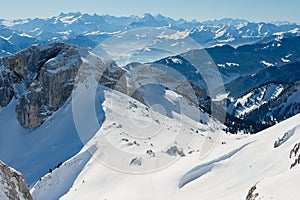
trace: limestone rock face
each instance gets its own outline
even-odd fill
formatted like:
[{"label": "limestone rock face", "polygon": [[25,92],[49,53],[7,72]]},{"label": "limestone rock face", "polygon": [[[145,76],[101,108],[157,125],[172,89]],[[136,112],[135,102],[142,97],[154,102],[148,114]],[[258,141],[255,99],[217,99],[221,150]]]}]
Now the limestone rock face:
[{"label": "limestone rock face", "polygon": [[51,44],[35,45],[16,54],[2,58],[0,61],[0,106],[3,107],[7,105],[14,96],[18,101],[16,108],[17,118],[21,125],[27,129],[32,130],[40,126],[51,114],[62,106],[70,96],[74,86],[76,74],[82,63],[82,58],[80,54],[83,50],[75,46],[62,43],[53,43]]},{"label": "limestone rock face", "polygon": [[[71,95],[73,90],[76,86],[76,79],[79,83],[83,77],[89,75],[98,76],[98,82],[106,86],[117,90],[126,94],[126,77],[122,75],[126,72],[122,68],[118,67],[116,63],[111,61],[104,61],[100,58],[84,49],[80,48],[76,46],[62,43],[53,43],[51,44],[35,45],[16,54],[0,59],[0,106],[4,107],[14,98],[17,100],[16,111],[18,121],[25,129],[32,130],[40,126],[47,118],[64,105],[67,100]],[[82,69],[84,76],[80,76],[80,69]]]},{"label": "limestone rock face", "polygon": [[[60,108],[64,104],[71,94],[73,89],[76,75],[79,68],[82,62],[81,57],[78,51],[77,47],[67,45],[63,46],[59,45],[53,49],[59,48],[60,50],[55,57],[50,58],[47,54],[43,55],[50,59],[43,63],[43,66],[39,70],[35,76],[36,78],[32,80],[27,88],[28,92],[20,98],[19,102],[16,107],[17,116],[20,123],[24,128],[31,130],[36,128],[42,124],[52,113]],[[50,52],[53,57],[52,48]],[[37,59],[42,59],[38,55]]]},{"label": "limestone rock face", "polygon": [[16,54],[2,58],[2,64],[8,69],[15,72],[22,79],[28,87],[36,77],[43,66],[48,60],[57,56],[61,50],[67,47],[67,45],[62,43],[52,43],[54,44],[40,45],[34,45]]},{"label": "limestone rock face", "polygon": [[32,197],[29,191],[26,183],[22,175],[16,171],[6,165],[0,161],[0,199],[3,200],[32,200]]},{"label": "limestone rock face", "polygon": [[3,68],[5,67],[0,67],[0,106],[3,107],[7,105],[11,100],[14,94],[13,87],[12,89],[13,76],[10,70]]}]

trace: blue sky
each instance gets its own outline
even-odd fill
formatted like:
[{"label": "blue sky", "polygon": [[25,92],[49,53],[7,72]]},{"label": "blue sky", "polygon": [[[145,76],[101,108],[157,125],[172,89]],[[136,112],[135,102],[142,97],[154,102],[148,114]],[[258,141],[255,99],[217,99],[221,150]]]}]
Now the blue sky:
[{"label": "blue sky", "polygon": [[141,15],[145,13],[155,14],[159,13],[163,15],[175,18],[184,18],[189,20],[196,19],[201,21],[211,19],[217,19],[229,17],[234,18],[241,18],[253,21],[288,21],[300,23],[300,0],[212,0],[12,0],[8,1],[0,0],[1,4],[0,11],[0,18],[10,19],[19,18],[48,17],[56,15],[62,12],[79,11],[85,13],[109,14],[118,16],[123,15]]}]

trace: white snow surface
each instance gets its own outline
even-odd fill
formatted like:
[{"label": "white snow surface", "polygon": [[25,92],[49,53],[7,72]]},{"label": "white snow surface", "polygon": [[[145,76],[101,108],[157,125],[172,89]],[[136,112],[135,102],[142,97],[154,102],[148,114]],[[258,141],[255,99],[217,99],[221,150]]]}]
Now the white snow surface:
[{"label": "white snow surface", "polygon": [[[144,171],[148,173],[147,178],[153,170],[162,172],[170,165],[180,158],[180,155],[170,155],[166,153],[169,147],[175,146],[179,149],[183,149],[185,155],[192,155],[201,150],[204,145],[213,146],[219,144],[219,137],[224,137],[228,140],[233,140],[221,130],[224,126],[218,122],[211,119],[208,114],[201,112],[179,95],[171,91],[158,86],[145,87],[144,94],[150,94],[144,96],[145,101],[151,106],[148,107],[127,96],[115,91],[101,87],[98,92],[103,93],[105,99],[102,105],[105,115],[105,119],[100,129],[96,134],[77,155],[67,161],[61,166],[38,181],[31,191],[34,199],[57,199],[64,194],[69,196],[69,191],[77,190],[77,182],[88,185],[92,182],[87,182],[88,178],[80,178],[85,171],[90,167],[94,170],[104,170],[117,176],[119,173],[121,180],[123,176],[128,177],[132,176],[142,180]],[[131,165],[132,160],[137,157],[141,162],[141,166]],[[95,198],[104,191],[99,191],[84,198]],[[92,180],[96,183],[107,178],[104,171],[104,177],[99,177],[99,180]],[[88,90],[89,87],[78,87],[82,90]],[[200,117],[201,123],[194,120]],[[221,136],[214,132],[216,131],[223,134]],[[163,164],[158,166],[157,162],[161,162]],[[155,90],[157,94],[151,96]],[[129,173],[123,173],[122,171],[131,172]],[[76,198],[80,199],[85,197],[77,197]],[[152,153],[147,153],[150,149]],[[208,142],[212,144],[204,144]]]},{"label": "white snow surface", "polygon": [[[221,130],[222,125],[207,116],[207,123],[199,123],[188,117],[177,112],[171,111],[171,116],[159,109],[164,103],[158,104],[169,100],[168,107],[178,98],[177,94],[167,91],[158,99],[148,99],[147,102],[156,101],[157,107],[148,107],[122,94],[103,88],[104,100],[102,104],[105,115],[105,119],[101,127],[94,136],[77,155],[66,161],[63,165],[41,179],[31,190],[34,199],[99,199],[122,200],[150,200],[157,199],[165,200],[170,199],[174,200],[191,199],[226,199],[230,200],[245,199],[250,188],[255,185],[260,199],[285,199],[294,200],[298,199],[299,193],[297,183],[300,177],[300,164],[290,169],[290,165],[294,162],[294,157],[289,157],[290,151],[299,141],[300,128],[299,127],[300,114],[255,135],[227,135]],[[180,148],[182,142],[173,140],[178,131],[186,137],[193,137],[193,142],[188,144],[188,148],[183,149],[185,156],[181,157],[177,155],[170,164],[151,172],[151,167],[155,167],[154,163],[160,164],[159,156],[166,159],[175,157],[166,154],[164,147],[170,143]],[[274,142],[286,132],[293,129],[294,133],[282,144],[278,148],[274,148]],[[202,156],[203,144],[207,141],[214,147],[207,156]],[[151,155],[145,156],[147,150],[152,150],[157,157]],[[134,159],[139,161],[139,165],[130,165]],[[148,173],[142,173],[145,168]],[[158,133],[155,137],[152,133]],[[183,99],[181,105],[185,104]]]},{"label": "white snow surface", "polygon": [[262,64],[268,67],[273,67],[274,65],[275,64],[265,61],[261,61]]},{"label": "white snow surface", "polygon": [[290,62],[291,61],[285,58],[281,58],[282,62],[287,63],[288,63]]}]

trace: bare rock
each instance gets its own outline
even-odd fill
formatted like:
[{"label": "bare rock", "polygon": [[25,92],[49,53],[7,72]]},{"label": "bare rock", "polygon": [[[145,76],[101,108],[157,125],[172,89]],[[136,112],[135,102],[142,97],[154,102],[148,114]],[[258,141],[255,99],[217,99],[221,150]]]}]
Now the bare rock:
[{"label": "bare rock", "polygon": [[[20,98],[19,102],[16,107],[16,111],[18,120],[23,127],[27,129],[32,130],[40,126],[44,121],[64,104],[71,94],[74,87],[74,85],[76,74],[82,62],[81,57],[78,51],[78,48],[74,46],[58,43],[60,44],[53,44],[49,51],[49,55],[44,52],[44,48],[40,53],[45,57],[37,56],[35,61],[40,64],[43,60],[43,66],[37,66],[34,68],[28,69],[21,64],[22,72],[26,71],[25,75],[15,70],[15,72],[23,78],[26,77],[25,80],[26,85],[29,84],[27,88],[28,92]],[[31,55],[36,55],[35,50]],[[26,62],[21,59],[21,63],[26,63]],[[33,49],[27,49],[31,51]],[[34,62],[34,59],[30,60]]]},{"label": "bare rock", "polygon": [[30,193],[26,183],[22,175],[16,171],[6,165],[0,161],[0,199],[3,200],[7,199],[8,200],[32,200],[32,197]]},{"label": "bare rock", "polygon": [[177,155],[182,157],[186,156],[185,155],[183,151],[183,149],[179,148],[176,146],[172,146],[165,152],[170,156],[177,156]]},{"label": "bare rock", "polygon": [[12,75],[13,76],[11,71],[7,69],[2,66],[0,68],[0,105],[1,107],[5,107],[11,100],[13,97],[14,93],[12,85],[13,79]]},{"label": "bare rock", "polygon": [[76,46],[63,43],[53,43],[49,44],[34,45],[29,48],[19,52],[17,54],[5,57],[0,60],[0,106],[4,107],[14,98],[18,101],[16,108],[17,119],[23,128],[30,130],[37,129],[45,120],[66,103],[77,83],[81,83],[84,78],[91,75],[94,76],[99,83],[105,86],[126,94],[128,93],[127,88],[127,78],[125,72],[122,68],[118,67],[116,63],[112,61],[104,61],[100,58],[84,49],[80,48]]}]

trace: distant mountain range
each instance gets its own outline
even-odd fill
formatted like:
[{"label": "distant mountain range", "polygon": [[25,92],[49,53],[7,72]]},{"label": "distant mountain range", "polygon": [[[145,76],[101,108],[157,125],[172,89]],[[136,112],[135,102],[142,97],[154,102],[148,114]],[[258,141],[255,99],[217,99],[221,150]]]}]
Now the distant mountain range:
[{"label": "distant mountain range", "polygon": [[[232,122],[242,119],[239,124],[245,124],[238,130],[245,130],[255,132],[300,112],[297,98],[288,101],[289,97],[296,95],[293,91],[297,89],[299,84],[295,81],[300,80],[299,64],[300,60],[300,25],[288,23],[254,23],[237,19],[225,19],[201,22],[194,21],[187,21],[183,19],[176,20],[160,15],[153,16],[149,13],[141,17],[136,16],[120,17],[83,14],[79,13],[69,13],[45,19],[32,19],[0,20],[1,25],[0,32],[0,56],[9,55],[35,44],[49,43],[58,41],[73,44],[91,50],[107,39],[118,35],[110,45],[118,45],[122,47],[120,43],[125,41],[124,46],[132,44],[134,51],[127,52],[120,58],[125,60],[136,61],[123,67],[126,72],[141,64],[137,63],[158,64],[170,67],[182,75],[196,88],[201,106],[209,112],[210,103],[215,97],[207,97],[207,84],[202,77],[211,77],[217,70],[223,80],[219,83],[215,82],[213,89],[217,89],[224,84],[227,98],[223,99],[228,105],[227,112],[232,118],[227,123],[227,127],[233,127]],[[191,38],[202,48],[189,51],[184,44],[187,38]],[[12,96],[12,89],[3,91],[4,97],[0,103],[6,106]],[[149,42],[143,38],[151,38],[156,33],[156,39]],[[282,105],[285,100],[284,110],[276,105]],[[254,128],[250,130],[246,127],[250,124]],[[212,61],[216,68],[209,66]],[[169,47],[159,48],[161,44]],[[133,39],[127,36],[133,33]],[[139,43],[147,45],[141,48]],[[182,51],[177,52],[176,46]],[[138,60],[141,58],[149,58],[151,59]],[[170,55],[169,49],[174,50]],[[266,113],[266,109],[272,110]],[[121,54],[124,49],[120,49]],[[136,97],[141,101],[141,97]]]},{"label": "distant mountain range", "polygon": [[217,45],[228,44],[235,46],[257,42],[268,42],[278,38],[296,36],[300,35],[299,25],[290,23],[255,23],[237,19],[229,19],[229,18],[218,20],[200,22],[196,21],[187,21],[183,19],[176,20],[160,15],[153,16],[150,14],[146,14],[141,17],[136,16],[118,17],[107,15],[93,15],[78,13],[62,13],[58,16],[44,19],[37,18],[33,19],[24,19],[8,20],[0,19],[0,56],[12,54],[33,44],[59,41],[77,45],[91,49],[95,48],[99,43],[117,34],[131,30],[140,28],[153,27],[162,27],[176,31],[177,34],[180,38],[189,37],[193,39],[201,45],[205,47],[211,47]]}]

